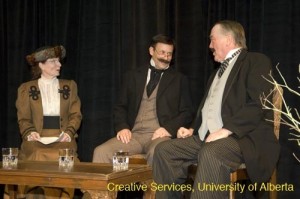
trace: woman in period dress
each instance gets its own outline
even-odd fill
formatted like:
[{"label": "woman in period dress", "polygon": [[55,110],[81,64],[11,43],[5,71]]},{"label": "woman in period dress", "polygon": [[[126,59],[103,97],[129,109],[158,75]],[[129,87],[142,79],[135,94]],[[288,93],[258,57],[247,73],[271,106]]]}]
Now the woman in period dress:
[{"label": "woman in period dress", "polygon": [[[63,148],[72,148],[75,152],[75,161],[79,161],[77,157],[77,146],[75,138],[77,137],[77,131],[80,126],[82,117],[80,108],[81,108],[80,100],[77,94],[77,86],[74,80],[65,80],[56,78],[60,75],[61,61],[65,56],[66,52],[64,46],[46,46],[36,50],[36,51],[26,57],[27,61],[31,66],[32,80],[21,85],[18,90],[18,95],[16,103],[19,128],[22,138],[22,142],[19,156],[19,160],[49,161],[58,161],[58,149]],[[72,198],[75,190],[58,188],[34,187],[26,186],[23,192],[27,195],[32,192],[35,198],[37,193],[42,191],[42,195],[46,198],[54,197],[63,198]],[[60,141],[48,144],[44,144],[40,142],[41,138],[48,137],[58,137],[61,136]],[[39,191],[34,190],[39,188]]]}]

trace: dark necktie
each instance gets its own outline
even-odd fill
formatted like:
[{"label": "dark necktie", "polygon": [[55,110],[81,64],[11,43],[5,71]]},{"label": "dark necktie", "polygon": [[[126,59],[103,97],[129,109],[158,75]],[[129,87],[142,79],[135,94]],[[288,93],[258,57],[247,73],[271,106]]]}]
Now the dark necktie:
[{"label": "dark necktie", "polygon": [[230,57],[224,60],[220,66],[218,74],[219,79],[220,78],[228,66],[229,65],[229,61],[232,59],[241,52],[242,49],[237,50],[231,57]]},{"label": "dark necktie", "polygon": [[155,88],[156,88],[157,84],[159,83],[162,72],[164,72],[164,70],[159,70],[152,66],[150,66],[151,71],[150,75],[150,79],[147,85],[147,96],[150,97],[150,96]]}]

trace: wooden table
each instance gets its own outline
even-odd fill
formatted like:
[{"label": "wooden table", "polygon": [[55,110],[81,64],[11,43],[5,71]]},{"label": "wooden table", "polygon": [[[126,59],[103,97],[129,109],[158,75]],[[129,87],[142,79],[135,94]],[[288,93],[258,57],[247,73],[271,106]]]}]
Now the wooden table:
[{"label": "wooden table", "polygon": [[[19,161],[17,169],[3,169],[1,161],[0,176],[0,184],[5,184],[10,185],[9,187],[11,198],[15,197],[12,185],[27,185],[38,186],[55,187],[76,188],[88,192],[92,198],[116,198],[117,194],[118,188],[124,189],[124,187],[133,191],[138,189],[145,188],[146,184],[148,188],[144,196],[147,198],[155,198],[149,186],[152,182],[152,168],[146,165],[129,165],[129,170],[114,172],[111,164],[93,163],[79,162],[81,163],[75,163],[73,169],[66,171],[59,169],[58,162],[30,161]],[[140,184],[133,184],[136,182],[140,182]]]}]

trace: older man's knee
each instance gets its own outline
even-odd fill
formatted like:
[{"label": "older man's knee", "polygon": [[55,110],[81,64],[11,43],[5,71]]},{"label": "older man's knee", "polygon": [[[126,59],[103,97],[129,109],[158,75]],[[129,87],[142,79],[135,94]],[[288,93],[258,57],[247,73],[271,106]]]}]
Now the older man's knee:
[{"label": "older man's knee", "polygon": [[220,159],[220,153],[218,153],[217,149],[215,147],[207,146],[203,146],[199,152],[198,157],[198,161],[201,161],[208,162],[213,159]]}]

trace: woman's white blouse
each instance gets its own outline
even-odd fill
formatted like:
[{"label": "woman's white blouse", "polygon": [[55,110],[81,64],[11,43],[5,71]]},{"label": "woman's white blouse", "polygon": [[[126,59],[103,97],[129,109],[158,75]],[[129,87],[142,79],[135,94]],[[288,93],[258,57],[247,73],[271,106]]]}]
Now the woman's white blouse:
[{"label": "woman's white blouse", "polygon": [[42,102],[43,110],[43,115],[46,116],[59,116],[60,114],[60,100],[59,85],[59,81],[56,77],[52,79],[47,79],[44,77],[42,75],[40,79],[38,79],[38,85],[40,90]]}]

